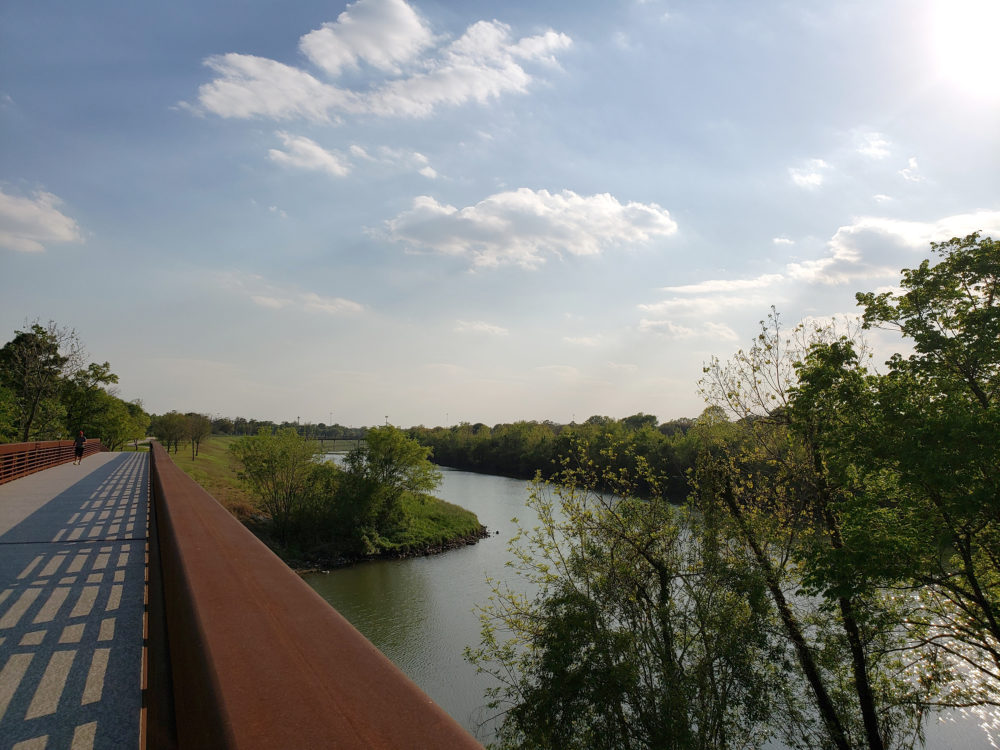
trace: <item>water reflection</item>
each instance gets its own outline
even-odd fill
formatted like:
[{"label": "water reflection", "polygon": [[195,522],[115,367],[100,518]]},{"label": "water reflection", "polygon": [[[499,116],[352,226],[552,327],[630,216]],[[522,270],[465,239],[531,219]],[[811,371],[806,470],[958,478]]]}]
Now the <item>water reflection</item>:
[{"label": "water reflection", "polygon": [[525,505],[528,483],[519,480],[444,469],[438,496],[473,511],[492,534],[475,545],[428,557],[368,563],[330,572],[306,575],[306,581],[450,714],[482,740],[488,741],[492,734],[490,727],[479,728],[485,718],[484,693],[492,683],[488,675],[480,675],[462,658],[464,647],[479,644],[480,628],[474,607],[488,598],[487,575],[496,577],[505,574],[506,544],[516,530],[511,518],[518,517],[523,521],[530,517]]},{"label": "water reflection", "polygon": [[[485,722],[485,691],[493,684],[490,676],[479,674],[462,656],[465,647],[479,645],[480,629],[474,606],[486,602],[490,592],[485,577],[509,579],[507,544],[517,529],[511,519],[517,517],[529,528],[536,518],[525,506],[529,484],[521,480],[443,469],[439,497],[474,511],[492,535],[472,546],[429,557],[368,563],[323,574],[309,574],[305,580],[443,708],[484,743],[492,740],[494,725]],[[989,747],[990,743],[976,718],[954,711],[932,720],[926,725],[927,749]],[[781,743],[770,743],[767,750],[781,750]]]}]

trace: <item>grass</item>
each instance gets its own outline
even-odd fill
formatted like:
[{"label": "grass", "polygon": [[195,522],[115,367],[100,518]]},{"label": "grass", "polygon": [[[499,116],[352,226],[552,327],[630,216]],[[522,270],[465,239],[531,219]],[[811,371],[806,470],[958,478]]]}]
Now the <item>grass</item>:
[{"label": "grass", "polygon": [[403,499],[403,507],[410,520],[410,526],[393,541],[393,547],[401,551],[438,550],[453,545],[458,542],[466,543],[483,535],[483,527],[475,514],[459,506],[429,495],[416,495],[406,494]]},{"label": "grass", "polygon": [[230,445],[239,438],[228,436],[211,436],[201,442],[197,457],[192,461],[190,445],[180,447],[177,453],[170,453],[171,459],[186,473],[214,497],[237,518],[244,520],[256,513],[255,504],[238,479],[228,451]]},{"label": "grass", "polygon": [[[461,507],[432,496],[406,494],[403,499],[404,510],[410,521],[409,527],[390,542],[391,546],[385,553],[419,554],[437,551],[470,542],[483,536],[483,528],[475,514]],[[192,460],[190,444],[169,455],[175,463],[241,521],[247,521],[259,513],[252,498],[241,485],[229,454],[229,447],[239,437],[215,435],[202,441],[197,457]],[[354,448],[355,441],[337,441],[338,449]],[[331,450],[332,441],[326,441],[325,450]]]}]

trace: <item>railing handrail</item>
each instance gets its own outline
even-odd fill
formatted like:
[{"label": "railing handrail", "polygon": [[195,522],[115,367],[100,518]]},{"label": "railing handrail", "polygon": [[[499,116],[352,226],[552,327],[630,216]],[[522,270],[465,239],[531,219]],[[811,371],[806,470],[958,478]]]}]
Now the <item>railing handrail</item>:
[{"label": "railing handrail", "polygon": [[172,462],[161,444],[151,442],[152,529],[150,542],[149,705],[146,734],[148,747],[269,749],[276,748],[416,749],[481,748],[478,743],[260,541]]},{"label": "railing handrail", "polygon": [[[55,440],[0,444],[0,484],[55,466],[75,460],[75,440]],[[106,450],[99,439],[87,439],[84,448],[84,457]]]}]

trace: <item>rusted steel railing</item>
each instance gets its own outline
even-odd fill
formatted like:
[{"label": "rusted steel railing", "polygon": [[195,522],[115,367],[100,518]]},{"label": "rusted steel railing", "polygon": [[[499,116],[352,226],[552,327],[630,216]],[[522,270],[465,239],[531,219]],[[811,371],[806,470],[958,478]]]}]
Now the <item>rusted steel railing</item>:
[{"label": "rusted steel railing", "polygon": [[[63,440],[21,443],[0,444],[0,484],[61,464],[75,460],[74,440]],[[99,439],[91,439],[85,442],[84,457],[105,450]]]},{"label": "rusted steel railing", "polygon": [[147,747],[212,748],[249,750],[341,748],[345,750],[479,748],[479,744],[275,555],[174,464],[159,443],[151,443],[151,499],[148,666],[145,734]]}]

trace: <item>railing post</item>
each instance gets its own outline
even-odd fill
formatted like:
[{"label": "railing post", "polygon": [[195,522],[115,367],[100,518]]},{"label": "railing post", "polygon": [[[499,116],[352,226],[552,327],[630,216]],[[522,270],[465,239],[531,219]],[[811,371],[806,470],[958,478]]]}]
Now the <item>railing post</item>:
[{"label": "railing post", "polygon": [[[73,441],[38,441],[27,443],[0,444],[0,483],[8,482],[26,475],[68,462],[74,459]],[[84,455],[88,456],[106,450],[100,440],[92,439],[86,442]]]}]

